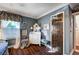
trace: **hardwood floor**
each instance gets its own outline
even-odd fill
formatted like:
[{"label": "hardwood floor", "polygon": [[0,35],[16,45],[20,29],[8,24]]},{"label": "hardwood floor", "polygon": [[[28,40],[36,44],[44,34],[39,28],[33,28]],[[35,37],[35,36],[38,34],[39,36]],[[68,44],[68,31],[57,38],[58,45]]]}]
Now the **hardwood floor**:
[{"label": "hardwood floor", "polygon": [[32,45],[30,45],[30,46],[23,49],[17,48],[19,49],[10,48],[8,49],[9,53],[9,55],[61,55],[62,53],[61,52],[51,53],[48,52],[49,50],[50,49],[44,46]]},{"label": "hardwood floor", "polygon": [[74,49],[73,55],[79,55],[79,46],[75,46],[77,47]]},{"label": "hardwood floor", "polygon": [[79,55],[79,52],[74,51],[73,55]]}]

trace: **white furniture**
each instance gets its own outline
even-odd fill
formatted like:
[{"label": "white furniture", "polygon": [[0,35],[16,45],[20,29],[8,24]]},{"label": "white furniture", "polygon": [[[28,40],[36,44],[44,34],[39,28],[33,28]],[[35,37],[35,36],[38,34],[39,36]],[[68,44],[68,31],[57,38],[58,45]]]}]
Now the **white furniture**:
[{"label": "white furniture", "polygon": [[39,44],[40,47],[41,43],[41,32],[30,32],[29,35],[29,43],[32,44]]}]

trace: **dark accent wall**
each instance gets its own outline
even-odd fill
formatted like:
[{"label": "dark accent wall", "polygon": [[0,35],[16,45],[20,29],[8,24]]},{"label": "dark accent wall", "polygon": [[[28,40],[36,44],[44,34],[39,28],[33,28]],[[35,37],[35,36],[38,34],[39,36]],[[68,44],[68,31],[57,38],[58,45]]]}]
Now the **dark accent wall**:
[{"label": "dark accent wall", "polygon": [[[60,12],[64,12],[64,54],[70,54],[71,49],[70,51],[71,47],[70,49],[70,17],[69,12],[70,14],[69,5],[68,5],[66,6],[65,6],[55,11],[50,13],[47,15],[43,17],[38,20],[38,24],[42,26],[45,24],[49,24],[50,18],[51,16],[55,14]],[[49,39],[50,40],[51,40],[50,37],[50,29],[48,33]]]},{"label": "dark accent wall", "polygon": [[19,22],[21,22],[20,26],[21,24],[21,30],[27,29],[27,34],[29,37],[29,32],[32,30],[30,29],[32,25],[33,26],[36,22],[37,24],[37,20],[32,18],[26,17],[22,17],[22,20]]}]

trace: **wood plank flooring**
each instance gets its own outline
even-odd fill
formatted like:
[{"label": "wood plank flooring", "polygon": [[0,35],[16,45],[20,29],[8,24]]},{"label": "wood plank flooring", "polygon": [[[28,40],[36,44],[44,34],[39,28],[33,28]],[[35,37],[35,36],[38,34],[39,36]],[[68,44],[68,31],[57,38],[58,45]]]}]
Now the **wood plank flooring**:
[{"label": "wood plank flooring", "polygon": [[76,51],[77,49],[79,51],[79,46],[76,46],[76,49],[74,49],[73,55],[79,55],[79,52]]},{"label": "wood plank flooring", "polygon": [[79,52],[74,51],[73,54],[74,55],[79,55]]},{"label": "wood plank flooring", "polygon": [[8,51],[9,51],[9,55],[62,55],[62,53],[61,52],[51,53],[48,52],[49,50],[50,49],[44,46],[32,45],[30,45],[30,46],[23,49],[17,48],[19,49],[9,48]]}]

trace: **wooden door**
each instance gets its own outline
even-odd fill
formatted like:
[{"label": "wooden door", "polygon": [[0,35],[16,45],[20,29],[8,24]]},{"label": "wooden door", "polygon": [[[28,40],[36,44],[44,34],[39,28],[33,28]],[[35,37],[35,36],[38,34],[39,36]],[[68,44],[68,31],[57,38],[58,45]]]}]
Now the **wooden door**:
[{"label": "wooden door", "polygon": [[61,50],[59,50],[62,54],[63,52],[63,13],[61,13],[57,15],[53,18],[52,23],[52,28],[53,26],[52,30],[53,28],[52,33],[52,47],[57,47]]}]

